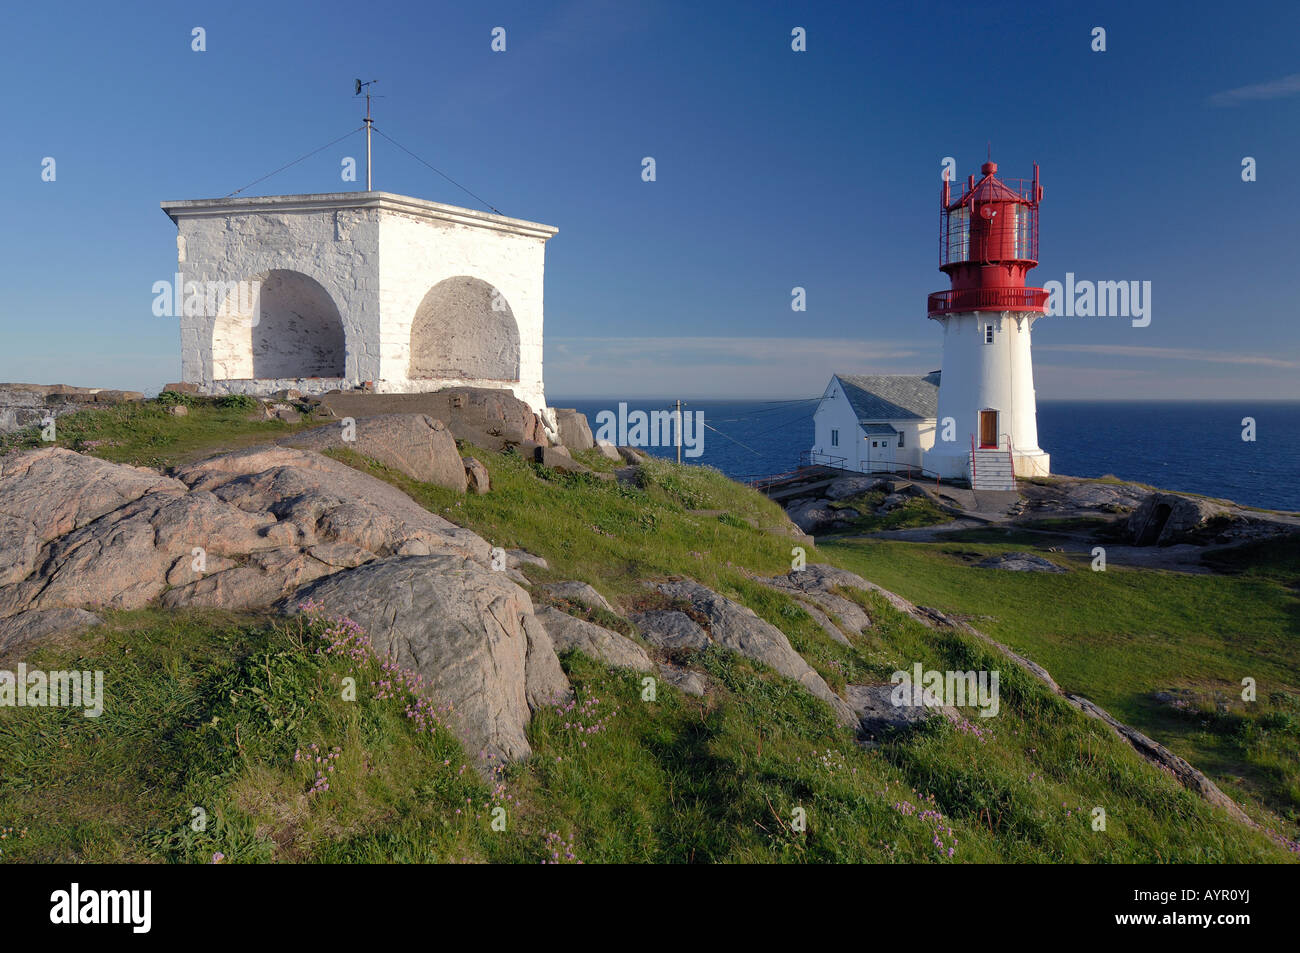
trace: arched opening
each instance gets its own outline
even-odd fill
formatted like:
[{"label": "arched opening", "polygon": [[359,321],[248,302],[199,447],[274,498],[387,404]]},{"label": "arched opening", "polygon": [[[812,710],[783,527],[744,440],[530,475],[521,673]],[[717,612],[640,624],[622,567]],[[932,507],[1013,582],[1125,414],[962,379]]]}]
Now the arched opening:
[{"label": "arched opening", "polygon": [[324,377],[341,377],[345,375],[346,347],[342,318],[331,296],[321,284],[303,273],[279,269],[266,272],[227,290],[213,325],[213,379],[283,379]]},{"label": "arched opening", "polygon": [[1151,546],[1157,543],[1171,514],[1171,506],[1162,503],[1156,505],[1141,530],[1136,541],[1136,546]]},{"label": "arched opening", "polygon": [[520,343],[518,326],[508,302],[498,290],[486,282],[467,276],[444,279],[428,291],[418,306],[411,330],[409,377],[515,381],[519,380]]}]

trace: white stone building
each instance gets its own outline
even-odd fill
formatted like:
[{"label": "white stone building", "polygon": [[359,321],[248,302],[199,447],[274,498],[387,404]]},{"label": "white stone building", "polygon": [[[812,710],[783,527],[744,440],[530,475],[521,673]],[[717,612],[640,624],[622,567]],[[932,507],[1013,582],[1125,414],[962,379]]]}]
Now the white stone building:
[{"label": "white stone building", "polygon": [[891,472],[921,467],[923,453],[931,449],[934,443],[940,375],[937,371],[925,376],[895,375],[857,375],[837,374],[832,377],[814,413],[814,442],[809,461],[862,472]]},{"label": "white stone building", "polygon": [[543,289],[545,244],[558,230],[546,225],[379,191],[164,202],[162,208],[178,227],[178,265],[183,379],[206,393],[266,394],[290,388],[306,393],[371,386],[377,392],[425,392],[452,386],[506,388],[541,414],[546,410],[543,380]]}]

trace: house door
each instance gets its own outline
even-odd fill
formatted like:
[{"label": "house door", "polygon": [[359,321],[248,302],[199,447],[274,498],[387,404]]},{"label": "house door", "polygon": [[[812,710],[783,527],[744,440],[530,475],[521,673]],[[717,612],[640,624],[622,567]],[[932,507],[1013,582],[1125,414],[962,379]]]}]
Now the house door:
[{"label": "house door", "polygon": [[872,436],[868,441],[870,447],[869,452],[870,469],[891,469],[894,462],[894,443],[896,438],[880,436]]},{"label": "house door", "polygon": [[979,415],[979,444],[981,448],[998,447],[998,435],[997,424],[998,412],[993,410],[980,410]]}]

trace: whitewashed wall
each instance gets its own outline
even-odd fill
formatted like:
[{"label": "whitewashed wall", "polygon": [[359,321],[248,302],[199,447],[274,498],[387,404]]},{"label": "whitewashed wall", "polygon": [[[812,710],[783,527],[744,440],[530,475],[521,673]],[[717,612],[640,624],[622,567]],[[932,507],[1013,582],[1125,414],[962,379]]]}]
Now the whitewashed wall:
[{"label": "whitewashed wall", "polygon": [[[814,413],[814,441],[812,450],[816,453],[847,458],[844,466],[850,469],[860,469],[868,460],[868,448],[864,439],[866,435],[838,379],[833,377]],[[935,433],[935,419],[906,418],[879,422],[888,424],[903,434],[904,447],[893,449],[895,463],[921,467],[925,451],[934,445]],[[839,430],[839,446],[832,446],[832,429]]]},{"label": "whitewashed wall", "polygon": [[[812,449],[814,453],[846,458],[845,468],[858,469],[861,458],[861,444],[863,435],[856,416],[837,378],[832,378],[814,413],[814,443]],[[838,430],[839,439],[838,446],[832,445],[832,430]]]},{"label": "whitewashed wall", "polygon": [[[942,376],[938,402],[938,425],[941,432],[944,419],[951,416],[955,423],[955,438],[950,444],[941,440],[925,457],[925,466],[947,477],[966,477],[972,436],[978,441],[978,417],[980,410],[998,410],[999,439],[1005,450],[1008,437],[1014,448],[1017,475],[1047,475],[1051,458],[1039,448],[1036,423],[1036,401],[1032,375],[1031,326],[1037,315],[1020,312],[968,312],[947,315],[940,319],[944,329]],[[984,344],[984,326],[994,325],[994,344]]]},{"label": "whitewashed wall", "polygon": [[924,453],[933,446],[935,435],[935,419],[910,419],[886,421],[903,435],[904,445],[903,449],[895,449],[895,457],[898,462],[919,467],[923,465]]},{"label": "whitewashed wall", "polygon": [[[299,273],[320,285],[338,310],[342,325],[345,353],[343,377],[258,377],[254,370],[260,352],[263,366],[284,367],[299,353],[305,366],[324,367],[320,354],[309,359],[301,328],[278,338],[284,352],[266,360],[267,335],[259,336],[249,316],[236,313],[179,316],[183,379],[210,393],[269,393],[288,387],[315,394],[336,388],[349,389],[371,381],[378,392],[428,391],[458,384],[507,388],[542,414],[545,410],[543,375],[543,295],[545,243],[557,230],[548,226],[380,192],[208,200],[162,203],[178,226],[178,268],[184,282],[254,281],[274,271]],[[500,290],[518,326],[519,377],[414,379],[409,376],[411,327],[422,298],[440,281],[459,276],[476,278]],[[281,297],[288,314],[278,326],[293,327],[293,300],[309,303],[317,299],[310,282],[289,283]]]},{"label": "whitewashed wall", "polygon": [[[545,407],[543,376],[543,294],[545,242],[553,230],[488,215],[485,221],[456,221],[403,212],[384,212],[380,227],[380,256],[384,266],[379,295],[383,322],[381,390],[400,392],[418,392],[463,385],[507,388],[535,408]],[[477,278],[498,290],[515,318],[519,337],[519,381],[494,378],[410,378],[411,327],[424,296],[442,281],[462,276]]]}]

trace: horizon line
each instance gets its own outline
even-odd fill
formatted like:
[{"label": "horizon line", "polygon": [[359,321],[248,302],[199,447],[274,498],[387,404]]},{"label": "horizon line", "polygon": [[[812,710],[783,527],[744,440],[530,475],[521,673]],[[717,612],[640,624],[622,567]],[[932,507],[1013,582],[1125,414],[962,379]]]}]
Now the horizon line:
[{"label": "horizon line", "polygon": [[[1300,397],[1272,397],[1262,398],[1240,397],[1224,398],[1178,397],[1064,397],[1060,398],[1041,398],[1036,401],[1038,405],[1054,403],[1185,403],[1189,404],[1276,403],[1300,403]],[[651,396],[585,396],[563,395],[557,398],[547,397],[547,404],[552,407],[556,401],[609,401],[615,405],[619,403],[675,401],[677,397]],[[822,400],[822,394],[814,397],[786,397],[782,398],[743,396],[696,396],[680,398],[684,403],[688,401],[720,401],[782,403],[813,402]]]}]

